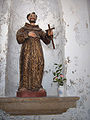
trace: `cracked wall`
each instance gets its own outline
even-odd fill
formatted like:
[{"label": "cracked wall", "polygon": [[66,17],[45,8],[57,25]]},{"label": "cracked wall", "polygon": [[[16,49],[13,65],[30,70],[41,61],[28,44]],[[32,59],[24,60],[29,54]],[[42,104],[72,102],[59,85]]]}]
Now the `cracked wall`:
[{"label": "cracked wall", "polygon": [[[90,4],[89,0],[78,0],[72,1],[74,0],[68,0],[68,2],[65,1],[67,0],[61,0],[62,5],[63,17],[63,18],[65,22],[65,32],[66,30],[65,36],[67,40],[65,47],[65,52],[66,64],[67,72],[66,76],[67,80],[66,87],[67,95],[70,96],[79,96],[80,98],[77,108],[75,110],[76,112],[73,114],[76,114],[75,116],[71,117],[72,119],[79,120],[89,120],[90,118],[90,107],[89,103],[90,99],[90,58],[89,54],[90,48],[90,19],[89,21],[90,13]],[[71,111],[72,115],[74,111],[72,113]]]},{"label": "cracked wall", "polygon": [[10,8],[10,0],[1,0],[0,3],[0,96],[4,96],[5,94],[5,81],[6,67],[6,57],[7,51],[8,37],[8,30],[9,20],[10,12],[9,14]]}]

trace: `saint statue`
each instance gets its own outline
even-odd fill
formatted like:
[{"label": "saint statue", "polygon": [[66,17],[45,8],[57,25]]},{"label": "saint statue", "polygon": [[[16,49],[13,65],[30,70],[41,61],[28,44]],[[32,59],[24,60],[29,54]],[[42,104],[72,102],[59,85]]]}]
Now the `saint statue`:
[{"label": "saint statue", "polygon": [[25,24],[22,28],[17,31],[16,38],[18,43],[23,45],[21,46],[20,61],[20,79],[18,91],[20,92],[23,91],[29,91],[36,92],[40,91],[44,90],[43,86],[42,85],[42,80],[44,68],[44,60],[42,48],[40,40],[42,40],[46,45],[50,43],[51,39],[51,37],[53,34],[52,30],[50,31],[44,32],[39,26],[35,24],[37,19],[37,14],[36,16],[35,12],[34,12],[27,14],[27,20],[31,23],[25,23]]}]

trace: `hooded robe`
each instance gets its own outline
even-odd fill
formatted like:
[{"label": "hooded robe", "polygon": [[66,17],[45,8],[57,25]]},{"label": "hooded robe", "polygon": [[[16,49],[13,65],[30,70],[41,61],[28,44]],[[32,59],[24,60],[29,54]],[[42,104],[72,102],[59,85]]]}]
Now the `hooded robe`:
[{"label": "hooded robe", "polygon": [[[48,37],[48,34],[43,31],[42,32],[42,28],[41,30],[38,25],[31,25],[27,23],[25,23],[24,27],[23,27],[17,31],[16,38],[19,44],[22,44],[20,58],[20,75],[19,90],[22,88],[26,88],[28,90],[34,91],[38,91],[41,87],[42,89],[42,81],[44,66],[44,61],[42,48],[41,44],[40,39],[46,44],[49,44],[51,39],[49,35]],[[30,32],[34,32],[36,35],[36,37],[34,37],[28,36],[29,31]]]}]

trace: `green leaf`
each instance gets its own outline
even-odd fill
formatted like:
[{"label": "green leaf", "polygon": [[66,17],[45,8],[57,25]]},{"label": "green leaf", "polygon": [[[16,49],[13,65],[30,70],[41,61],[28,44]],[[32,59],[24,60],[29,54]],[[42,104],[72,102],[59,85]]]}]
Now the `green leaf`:
[{"label": "green leaf", "polygon": [[61,71],[62,71],[62,69],[58,69]]},{"label": "green leaf", "polygon": [[65,84],[63,82],[59,82],[59,85],[62,86]]},{"label": "green leaf", "polygon": [[60,79],[58,79],[58,82],[60,83],[64,82]]},{"label": "green leaf", "polygon": [[64,78],[63,81],[66,81],[68,79]]},{"label": "green leaf", "polygon": [[59,67],[60,69],[62,66],[62,64],[60,64]]},{"label": "green leaf", "polygon": [[62,77],[59,78],[62,80]]},{"label": "green leaf", "polygon": [[54,65],[58,65],[56,62]]},{"label": "green leaf", "polygon": [[63,82],[61,78],[60,81],[61,84]]},{"label": "green leaf", "polygon": [[56,78],[56,81],[58,81],[58,78]]},{"label": "green leaf", "polygon": [[56,70],[56,73],[60,71],[58,70]]},{"label": "green leaf", "polygon": [[60,86],[63,86],[63,84],[60,84]]},{"label": "green leaf", "polygon": [[55,67],[56,70],[58,67]]},{"label": "green leaf", "polygon": [[53,72],[53,75],[56,76],[56,74],[57,73]]},{"label": "green leaf", "polygon": [[52,82],[56,82],[58,81],[54,81]]},{"label": "green leaf", "polygon": [[54,81],[56,77],[54,77],[53,79]]}]

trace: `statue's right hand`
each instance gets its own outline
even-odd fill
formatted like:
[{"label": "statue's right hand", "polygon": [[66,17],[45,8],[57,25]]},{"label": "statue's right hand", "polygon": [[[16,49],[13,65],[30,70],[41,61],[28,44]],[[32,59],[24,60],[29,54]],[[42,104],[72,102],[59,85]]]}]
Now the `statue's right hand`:
[{"label": "statue's right hand", "polygon": [[34,37],[38,36],[33,32],[30,32],[29,31],[28,36]]}]

